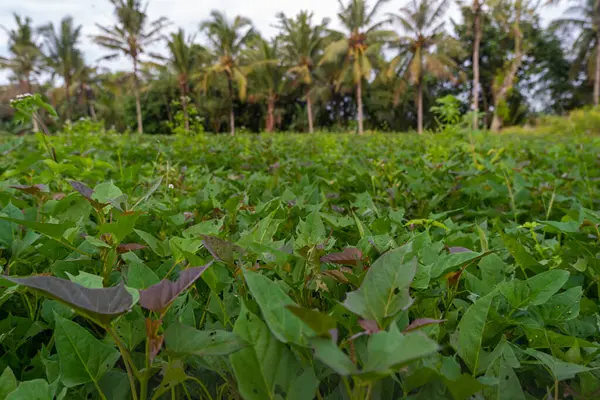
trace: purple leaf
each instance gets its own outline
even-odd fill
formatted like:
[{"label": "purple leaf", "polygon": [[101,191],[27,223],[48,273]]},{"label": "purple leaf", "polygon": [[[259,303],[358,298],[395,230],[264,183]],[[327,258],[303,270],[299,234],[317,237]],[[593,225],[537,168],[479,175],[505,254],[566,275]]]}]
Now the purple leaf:
[{"label": "purple leaf", "polygon": [[422,327],[435,324],[439,324],[444,322],[447,320],[441,320],[426,318],[421,318],[415,320],[406,327],[403,331],[403,333],[405,333],[416,330]]},{"label": "purple leaf", "polygon": [[139,302],[141,306],[149,310],[161,313],[182,293],[191,286],[212,263],[212,261],[204,266],[189,268],[181,272],[178,279],[175,281],[164,279],[157,284],[151,286],[146,289],[140,291],[140,297]]},{"label": "purple leaf", "polygon": [[116,317],[129,311],[133,303],[133,298],[125,288],[122,281],[118,286],[107,288],[88,288],[71,281],[50,276],[30,276],[32,277],[18,278],[5,277],[5,279],[26,287],[40,292],[49,297],[66,304],[84,314],[103,323],[108,323]]},{"label": "purple leaf", "polygon": [[349,265],[353,266],[357,265],[358,261],[362,259],[363,254],[359,249],[353,248],[345,248],[342,252],[338,253],[332,253],[324,256],[320,258],[320,261],[323,262],[336,264]]},{"label": "purple leaf", "polygon": [[448,251],[452,254],[466,252],[472,252],[472,250],[462,247],[448,247]]},{"label": "purple leaf", "polygon": [[31,195],[37,196],[38,194],[43,193],[49,193],[49,189],[48,189],[47,185],[41,184],[36,184],[31,186],[25,185],[18,185],[10,186],[11,188],[22,191]]},{"label": "purple leaf", "polygon": [[360,325],[368,334],[376,333],[380,331],[380,329],[376,321],[372,320],[368,320],[362,319],[358,321]]},{"label": "purple leaf", "polygon": [[130,243],[126,244],[121,244],[117,246],[117,253],[121,254],[126,253],[132,251],[140,250],[146,248],[147,246],[141,244],[135,243]]}]

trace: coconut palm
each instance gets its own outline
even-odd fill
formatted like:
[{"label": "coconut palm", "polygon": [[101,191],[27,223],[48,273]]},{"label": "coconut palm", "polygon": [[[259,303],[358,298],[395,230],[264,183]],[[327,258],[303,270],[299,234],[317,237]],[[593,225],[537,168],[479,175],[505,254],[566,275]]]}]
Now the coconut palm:
[{"label": "coconut palm", "polygon": [[[133,64],[133,71],[134,93],[136,101],[136,108],[138,133],[143,133],[143,129],[140,96],[140,86],[138,74],[142,55],[150,45],[162,40],[161,32],[169,21],[164,17],[151,21],[148,17],[147,12],[148,2],[144,6],[141,0],[110,0],[115,7],[114,12],[118,22],[111,26],[103,26],[96,24],[102,33],[94,37],[94,41],[99,45],[111,51],[104,59],[113,59],[123,55],[129,57]],[[153,54],[149,53],[149,57],[157,57]]]},{"label": "coconut palm", "polygon": [[[30,18],[23,18],[15,13],[14,18],[17,26],[16,29],[11,29],[1,26],[8,36],[8,45],[9,57],[0,57],[0,67],[9,69],[12,73],[14,78],[18,83],[20,92],[23,93],[27,92],[32,94],[33,90],[32,82],[36,76],[42,71],[43,63],[43,57]],[[38,124],[35,118],[33,120],[33,127],[34,131],[38,132]]]},{"label": "coconut palm", "polygon": [[[428,74],[438,78],[454,79],[454,75],[457,65],[450,55],[460,52],[459,42],[447,35],[444,29],[444,23],[442,19],[449,4],[449,0],[413,0],[406,6],[401,8],[399,13],[390,15],[394,23],[398,24],[404,32],[392,46],[399,52],[390,62],[388,74],[394,74],[404,75],[407,81],[416,87],[417,121],[417,130],[420,135],[423,131],[423,93],[424,79]],[[403,90],[406,85],[401,85],[396,90]]]},{"label": "coconut palm", "polygon": [[181,94],[181,98],[184,117],[184,125],[186,130],[189,130],[189,119],[187,107],[188,105],[189,83],[193,76],[197,75],[203,63],[207,57],[207,52],[202,46],[193,43],[193,37],[186,37],[184,30],[180,28],[177,33],[172,33],[167,44],[169,52],[169,57],[168,66],[172,71],[176,75]]},{"label": "coconut palm", "polygon": [[552,28],[567,31],[577,31],[578,35],[572,47],[576,53],[576,55],[573,65],[573,71],[578,71],[587,63],[588,75],[594,82],[593,99],[595,105],[600,105],[600,0],[586,0],[582,4],[569,7],[564,13],[566,17],[556,20],[552,24]]},{"label": "coconut palm", "polygon": [[320,24],[312,25],[313,12],[302,11],[294,18],[289,18],[283,13],[279,13],[277,17],[279,21],[278,26],[280,32],[280,36],[282,57],[285,63],[290,66],[288,72],[299,82],[304,85],[309,132],[313,133],[314,129],[313,124],[313,111],[312,106],[313,100],[310,95],[311,89],[313,82],[313,72],[322,54],[326,40],[327,26],[330,19],[323,19]]},{"label": "coconut palm", "polygon": [[66,114],[67,119],[72,120],[72,106],[70,94],[74,76],[78,68],[83,62],[83,56],[81,52],[77,47],[81,33],[82,25],[75,26],[71,17],[64,17],[56,31],[52,22],[40,28],[40,32],[43,36],[45,40],[44,45],[46,64],[51,70],[52,75],[60,75],[64,82],[65,90]]},{"label": "coconut palm", "polygon": [[326,47],[321,63],[340,61],[342,62],[341,68],[343,72],[338,85],[342,84],[350,75],[356,91],[358,133],[363,134],[363,105],[362,96],[363,80],[369,78],[373,69],[373,65],[378,57],[381,43],[394,38],[393,32],[381,30],[381,27],[387,24],[390,20],[376,20],[377,14],[381,6],[390,0],[377,0],[369,10],[366,0],[350,0],[345,4],[339,0],[340,7],[338,17],[345,29],[345,33],[337,32],[331,32],[337,39]]},{"label": "coconut palm", "polygon": [[211,13],[211,19],[204,21],[201,25],[201,30],[206,32],[213,51],[218,58],[217,63],[207,69],[205,76],[205,89],[212,74],[224,74],[227,80],[230,104],[230,132],[232,136],[235,135],[234,92],[234,81],[237,85],[240,99],[244,100],[246,96],[247,83],[247,79],[239,63],[239,58],[242,52],[246,47],[251,39],[256,35],[250,19],[241,16],[237,16],[230,22],[222,12],[214,10]]},{"label": "coconut palm", "polygon": [[257,90],[257,97],[265,99],[267,104],[267,117],[265,130],[268,132],[273,132],[275,127],[275,113],[277,102],[284,89],[286,81],[284,79],[285,69],[281,63],[280,56],[281,48],[279,39],[275,39],[270,42],[258,36],[252,43],[251,47],[244,55],[247,65],[246,70],[256,84]]}]

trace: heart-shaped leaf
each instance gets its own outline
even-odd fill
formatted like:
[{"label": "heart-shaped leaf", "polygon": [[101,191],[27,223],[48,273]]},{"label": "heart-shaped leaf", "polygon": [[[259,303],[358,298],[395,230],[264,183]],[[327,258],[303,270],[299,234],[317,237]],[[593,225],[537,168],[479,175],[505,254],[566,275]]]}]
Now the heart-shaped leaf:
[{"label": "heart-shaped leaf", "polygon": [[103,324],[107,323],[130,310],[133,304],[133,298],[125,288],[122,282],[117,286],[109,288],[88,288],[71,281],[50,276],[30,276],[32,277],[18,278],[6,277],[6,279],[12,282],[40,292],[47,296],[70,306],[80,313]]},{"label": "heart-shaped leaf", "polygon": [[101,203],[93,198],[94,190],[93,190],[83,183],[78,181],[70,180],[69,184],[87,200],[96,209],[100,209],[108,205],[110,203]]},{"label": "heart-shaped leaf", "polygon": [[186,355],[209,356],[225,355],[233,353],[245,347],[245,343],[235,333],[219,330],[201,331],[189,326],[178,323],[170,325],[164,333],[166,347],[170,354],[177,355]]},{"label": "heart-shaped leaf", "polygon": [[162,313],[180,294],[193,285],[195,281],[199,278],[206,269],[212,265],[212,261],[204,266],[189,268],[182,271],[176,281],[172,281],[164,279],[157,284],[153,285],[146,289],[140,291],[140,298],[139,302],[142,307],[155,312]]},{"label": "heart-shaped leaf", "polygon": [[320,261],[324,263],[329,263],[347,265],[356,266],[363,256],[362,252],[358,249],[354,248],[345,248],[342,252],[336,253],[332,253],[324,256],[320,258]]}]

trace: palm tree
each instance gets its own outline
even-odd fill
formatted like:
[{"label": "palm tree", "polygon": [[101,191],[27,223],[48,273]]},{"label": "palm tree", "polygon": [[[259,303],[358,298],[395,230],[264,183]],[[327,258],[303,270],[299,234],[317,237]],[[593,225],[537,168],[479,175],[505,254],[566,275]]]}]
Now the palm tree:
[{"label": "palm tree", "polygon": [[472,53],[473,82],[472,87],[472,100],[473,122],[473,129],[478,129],[479,125],[479,117],[478,119],[479,105],[480,79],[479,63],[480,59],[480,46],[482,35],[482,14],[483,0],[473,0],[472,8],[473,18],[473,31],[474,39]]},{"label": "palm tree", "polygon": [[[151,22],[148,18],[147,12],[148,2],[144,7],[141,0],[110,0],[115,8],[114,12],[118,22],[114,25],[107,27],[95,24],[103,32],[94,37],[94,41],[99,45],[111,51],[104,59],[112,59],[124,55],[132,59],[133,67],[134,95],[135,95],[138,133],[143,133],[142,115],[141,111],[139,74],[140,57],[150,45],[162,40],[161,32],[169,21],[164,16]],[[150,53],[150,57],[157,57]]]},{"label": "palm tree", "polygon": [[251,22],[248,18],[240,16],[236,16],[233,21],[229,21],[223,13],[213,10],[211,13],[211,19],[204,21],[201,25],[201,29],[207,33],[213,51],[218,58],[218,62],[207,70],[205,76],[205,88],[211,75],[217,73],[224,74],[227,80],[228,86],[230,105],[230,132],[232,136],[235,134],[234,94],[233,83],[237,83],[240,99],[245,100],[247,84],[247,79],[239,63],[238,58],[249,42],[256,35]]},{"label": "palm tree", "polygon": [[313,12],[302,11],[294,18],[287,18],[284,13],[280,13],[276,16],[279,20],[278,27],[280,31],[280,39],[282,43],[282,55],[284,62],[290,66],[288,72],[304,85],[308,120],[309,133],[313,133],[314,129],[313,124],[313,120],[312,99],[310,95],[313,79],[313,70],[322,54],[326,38],[327,26],[330,19],[323,19],[321,23],[317,25],[312,24]]},{"label": "palm tree", "polygon": [[573,71],[579,71],[584,63],[588,65],[588,76],[593,77],[594,84],[593,97],[594,105],[600,105],[600,0],[586,0],[583,4],[569,7],[564,13],[567,17],[556,20],[552,23],[552,28],[563,30],[567,32],[574,31],[578,31],[579,34],[572,46],[576,53],[575,60],[573,64]]},{"label": "palm tree", "polygon": [[57,32],[52,22],[47,25],[40,28],[40,33],[45,37],[46,63],[51,70],[53,75],[57,74],[61,76],[64,82],[65,88],[66,110],[66,116],[68,120],[72,120],[72,107],[70,95],[74,75],[78,66],[82,64],[83,57],[81,52],[77,47],[81,32],[82,26],[74,26],[72,17],[64,17]]},{"label": "palm tree", "polygon": [[[13,14],[17,27],[16,29],[11,29],[1,26],[8,36],[8,50],[10,54],[9,58],[0,57],[0,67],[10,69],[18,83],[21,93],[32,93],[32,79],[42,71],[42,63],[43,57],[32,27],[32,22],[30,18],[22,18],[17,13]],[[33,128],[36,133],[38,130],[38,124],[35,118],[33,120]]]},{"label": "palm tree", "polygon": [[[455,70],[457,66],[456,62],[451,58],[451,54],[460,52],[459,42],[448,36],[444,29],[443,16],[449,4],[448,0],[412,0],[408,5],[400,9],[400,14],[389,14],[393,21],[399,24],[406,33],[392,46],[399,50],[399,54],[390,61],[388,74],[396,73],[405,76],[409,83],[416,87],[417,121],[417,129],[420,135],[423,131],[423,93],[424,79],[426,75],[431,75],[437,78],[448,78],[453,79]],[[403,90],[402,86],[397,90]]]},{"label": "palm tree", "polygon": [[252,45],[245,55],[248,65],[246,69],[251,76],[255,81],[262,95],[266,99],[267,107],[267,117],[265,130],[268,132],[273,132],[275,127],[275,114],[276,104],[284,88],[286,80],[284,80],[285,70],[280,61],[280,46],[277,38],[270,42],[258,36],[252,43]]},{"label": "palm tree", "polygon": [[337,85],[341,85],[345,81],[347,76],[351,75],[356,91],[358,134],[363,134],[363,106],[362,97],[363,79],[368,79],[373,69],[373,64],[379,53],[379,46],[385,41],[390,39],[394,36],[392,32],[380,30],[383,25],[387,24],[389,20],[376,21],[377,13],[382,5],[390,0],[377,0],[372,8],[368,9],[366,0],[349,0],[347,5],[342,4],[342,0],[338,0],[340,5],[338,16],[345,29],[346,33],[332,32],[337,39],[328,45],[320,64],[328,62],[343,61],[341,78]]},{"label": "palm tree", "polygon": [[167,44],[170,55],[168,65],[175,75],[176,75],[181,94],[183,112],[185,129],[189,131],[188,101],[189,85],[191,77],[197,74],[202,64],[206,58],[206,50],[199,45],[193,43],[193,37],[186,38],[184,30],[180,28],[177,33],[171,33],[170,38]]}]

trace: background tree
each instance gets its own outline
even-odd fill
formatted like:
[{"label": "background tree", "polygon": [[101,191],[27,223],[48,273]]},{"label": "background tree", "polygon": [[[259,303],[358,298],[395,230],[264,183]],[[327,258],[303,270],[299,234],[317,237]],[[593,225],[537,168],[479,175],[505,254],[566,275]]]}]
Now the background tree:
[{"label": "background tree", "polygon": [[248,72],[256,84],[256,91],[259,96],[266,99],[267,107],[267,114],[265,128],[266,132],[274,132],[276,123],[275,118],[275,114],[277,103],[284,89],[285,82],[284,77],[285,70],[280,61],[280,48],[279,41],[276,39],[270,42],[257,36],[246,55],[248,66]]},{"label": "background tree", "polygon": [[590,81],[594,81],[593,99],[594,105],[600,105],[600,1],[596,0],[585,0],[580,4],[569,7],[564,13],[565,17],[557,20],[552,23],[552,29],[559,30],[565,33],[574,32],[578,32],[578,35],[574,42],[572,47],[575,53],[573,68],[573,72],[579,72],[584,64],[588,67],[586,68]]},{"label": "background tree", "polygon": [[[23,18],[17,13],[13,14],[16,25],[16,29],[9,29],[2,26],[8,37],[8,50],[10,55],[6,58],[0,56],[0,67],[9,69],[13,74],[12,78],[17,81],[21,93],[32,93],[33,89],[32,82],[41,71],[43,66],[43,57],[32,26],[32,22],[29,17]],[[35,118],[33,120],[33,128],[36,133],[38,130],[38,124]]]},{"label": "background tree", "polygon": [[[147,4],[143,6],[141,0],[110,0],[115,8],[114,12],[118,22],[114,25],[106,27],[96,24],[102,33],[94,38],[97,44],[111,51],[104,59],[112,59],[124,55],[130,58],[133,64],[133,72],[134,92],[136,103],[137,127],[139,134],[143,133],[143,126],[141,109],[139,76],[140,56],[146,51],[148,47],[162,39],[161,32],[167,24],[167,17],[162,17],[150,22],[147,13]],[[149,56],[155,56],[151,52]]]},{"label": "background tree", "polygon": [[65,102],[66,118],[72,121],[72,112],[73,106],[71,100],[71,89],[77,68],[84,64],[83,56],[80,50],[77,46],[80,38],[82,25],[75,26],[72,18],[67,16],[63,18],[56,31],[54,25],[55,24],[51,23],[40,28],[40,32],[44,38],[44,48],[46,63],[52,74],[60,75],[64,82],[65,94]]},{"label": "background tree", "polygon": [[246,98],[247,79],[239,63],[238,58],[249,42],[255,36],[255,32],[249,19],[241,16],[236,16],[233,21],[229,22],[224,14],[216,10],[211,12],[211,19],[203,22],[200,28],[207,33],[212,50],[218,59],[217,63],[207,70],[205,76],[205,87],[212,73],[224,74],[227,80],[230,103],[230,135],[235,135],[234,90],[234,81],[237,85],[240,99]]},{"label": "background tree", "polygon": [[390,0],[378,0],[374,3],[373,7],[369,9],[365,0],[349,0],[346,5],[339,0],[340,6],[338,16],[346,32],[332,32],[339,38],[327,46],[321,63],[334,62],[340,63],[341,78],[336,84],[341,85],[347,76],[351,76],[356,92],[358,133],[363,134],[363,80],[370,78],[374,61],[379,56],[380,44],[393,37],[393,32],[380,30],[390,20],[376,20],[377,13],[382,5]]},{"label": "background tree", "polygon": [[[458,42],[447,34],[444,29],[445,22],[442,20],[449,3],[448,0],[412,0],[408,5],[400,9],[400,14],[390,14],[391,19],[401,27],[407,34],[399,36],[398,42],[392,44],[392,48],[396,48],[399,54],[391,60],[388,74],[404,75],[409,83],[416,86],[417,124],[417,130],[420,135],[423,131],[423,88],[425,75],[431,75],[437,78],[454,79],[457,64],[451,56],[460,52],[460,46]],[[396,90],[401,91],[405,90],[406,84],[400,84]]]},{"label": "background tree", "polygon": [[472,8],[473,16],[473,38],[474,36],[472,51],[473,80],[472,81],[472,100],[473,122],[473,129],[478,129],[479,125],[479,104],[480,82],[480,71],[479,67],[480,57],[480,49],[482,34],[482,16],[483,0],[473,0]]},{"label": "background tree", "polygon": [[181,101],[183,110],[185,130],[189,130],[188,101],[190,79],[195,75],[198,75],[203,64],[207,57],[206,50],[201,46],[193,43],[193,37],[186,38],[184,30],[180,28],[177,33],[172,33],[167,44],[169,52],[168,66],[173,72],[176,75],[181,95]]},{"label": "background tree", "polygon": [[283,12],[277,15],[282,47],[281,51],[284,62],[289,66],[288,73],[294,77],[296,81],[304,86],[304,97],[305,95],[309,134],[314,132],[313,119],[313,100],[311,97],[311,90],[313,82],[313,72],[321,57],[326,40],[327,26],[330,19],[323,19],[320,24],[312,25],[313,12],[302,11],[294,18],[288,18]]}]

